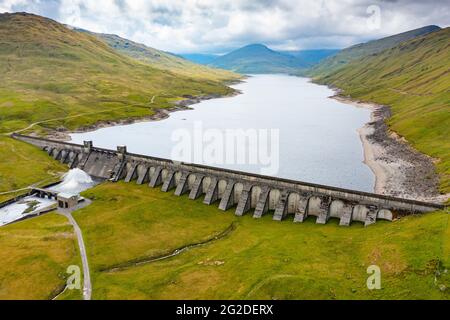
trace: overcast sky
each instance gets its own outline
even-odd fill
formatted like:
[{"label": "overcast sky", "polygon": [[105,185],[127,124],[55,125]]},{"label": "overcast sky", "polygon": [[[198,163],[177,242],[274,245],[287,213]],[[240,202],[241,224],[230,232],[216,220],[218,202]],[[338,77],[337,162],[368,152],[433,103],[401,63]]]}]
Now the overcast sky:
[{"label": "overcast sky", "polygon": [[222,53],[250,43],[263,43],[274,49],[293,50],[299,49],[340,48],[377,38],[432,24],[444,27],[449,26],[450,8],[450,0],[431,1],[419,0],[338,0],[170,0],[0,0],[0,12],[13,12],[24,11],[49,17],[57,21],[96,32],[111,33],[160,49],[180,53],[196,52],[213,53]]}]

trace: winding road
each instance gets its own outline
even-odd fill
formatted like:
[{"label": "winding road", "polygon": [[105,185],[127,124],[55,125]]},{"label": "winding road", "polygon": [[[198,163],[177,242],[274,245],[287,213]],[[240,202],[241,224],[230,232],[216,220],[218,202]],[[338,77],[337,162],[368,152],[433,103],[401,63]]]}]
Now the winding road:
[{"label": "winding road", "polygon": [[89,268],[86,250],[81,230],[78,225],[76,221],[72,216],[71,211],[65,210],[58,210],[58,213],[64,216],[68,219],[70,223],[73,227],[77,238],[82,262],[83,272],[83,300],[91,300],[92,288]]}]

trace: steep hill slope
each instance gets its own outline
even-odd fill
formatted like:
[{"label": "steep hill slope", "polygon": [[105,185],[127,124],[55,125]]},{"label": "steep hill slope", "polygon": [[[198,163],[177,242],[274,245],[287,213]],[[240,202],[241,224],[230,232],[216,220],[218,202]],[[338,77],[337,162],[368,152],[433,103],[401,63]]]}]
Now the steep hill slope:
[{"label": "steep hill slope", "polygon": [[246,74],[269,73],[283,73],[296,72],[298,68],[307,66],[294,57],[289,55],[274,51],[263,45],[259,44],[253,44],[241,48],[219,57],[209,64],[211,65],[220,68]]},{"label": "steep hill slope", "polygon": [[[358,60],[353,61],[338,70],[316,77],[317,81],[343,89],[343,93],[357,99],[372,101],[391,106],[393,114],[388,123],[392,129],[408,140],[418,150],[433,157],[438,159],[437,167],[441,177],[441,189],[445,192],[450,192],[450,49],[450,27],[401,43],[394,47]],[[326,63],[320,65],[326,69]],[[329,68],[333,71],[333,62]]]},{"label": "steep hill slope", "polygon": [[391,48],[397,45],[401,42],[406,41],[441,29],[437,26],[426,26],[421,28],[420,28],[395,35],[376,40],[370,41],[366,43],[358,44],[345,49],[334,55],[324,60],[309,71],[309,75],[318,76],[323,75],[336,70],[344,66],[354,60],[380,52],[386,49]]},{"label": "steep hill slope", "polygon": [[127,39],[122,38],[116,35],[95,33],[80,29],[75,29],[75,30],[89,33],[104,41],[112,48],[122,54],[147,63],[156,68],[164,70],[168,70],[189,77],[214,80],[228,80],[237,76],[227,71],[208,67],[193,63],[183,58],[168,52],[161,51]]},{"label": "steep hill slope", "polygon": [[155,109],[170,106],[170,102],[185,95],[227,94],[233,91],[218,81],[183,76],[177,73],[156,68],[123,55],[109,47],[106,43],[88,34],[74,31],[55,21],[35,15],[22,13],[0,15],[0,90],[0,133],[8,132],[26,127],[32,123],[52,119],[60,119],[40,126],[54,128],[60,127],[73,128],[90,125],[100,120],[107,121],[153,115]]}]

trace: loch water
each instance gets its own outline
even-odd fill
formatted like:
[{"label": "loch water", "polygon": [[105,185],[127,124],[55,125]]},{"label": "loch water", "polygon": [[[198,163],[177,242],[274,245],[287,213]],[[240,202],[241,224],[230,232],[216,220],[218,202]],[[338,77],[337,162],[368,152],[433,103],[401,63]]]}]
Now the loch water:
[{"label": "loch water", "polygon": [[[362,144],[357,130],[370,120],[370,111],[329,98],[335,93],[330,88],[313,83],[307,78],[284,75],[253,75],[233,87],[241,91],[239,95],[203,101],[191,106],[194,110],[178,111],[173,113],[166,119],[158,121],[148,121],[103,128],[89,132],[71,134],[72,142],[81,144],[85,140],[92,140],[95,146],[112,149],[119,145],[126,145],[129,152],[165,158],[173,158],[176,147],[186,135],[196,149],[201,139],[200,148],[206,148],[212,137],[222,132],[224,138],[226,130],[234,132],[241,130],[248,132],[256,132],[261,141],[265,131],[268,138],[272,132],[278,132],[279,137],[271,141],[271,150],[277,152],[269,157],[275,170],[270,175],[291,179],[371,192],[374,187],[374,177],[372,172],[363,162],[364,157]],[[268,162],[234,161],[212,161],[207,157],[197,157],[193,154],[190,162],[261,174],[267,173]],[[246,146],[251,148],[250,142],[246,142]]]}]

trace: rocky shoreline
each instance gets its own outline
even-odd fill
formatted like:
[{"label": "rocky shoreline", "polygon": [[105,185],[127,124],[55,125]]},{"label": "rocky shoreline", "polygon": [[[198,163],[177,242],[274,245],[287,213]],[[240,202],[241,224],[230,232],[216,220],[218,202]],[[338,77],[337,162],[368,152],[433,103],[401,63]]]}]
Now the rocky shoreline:
[{"label": "rocky shoreline", "polygon": [[371,110],[371,121],[358,130],[364,149],[364,162],[371,169],[375,176],[375,193],[418,200],[436,202],[444,202],[449,196],[439,194],[439,178],[435,170],[434,163],[434,159],[417,151],[411,147],[405,139],[390,131],[385,122],[391,115],[390,108],[387,106],[353,100],[349,97],[343,96],[339,93],[332,97],[332,98],[344,103]]}]

